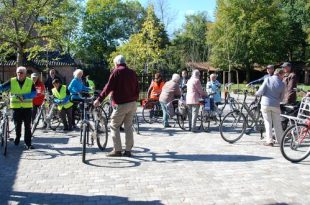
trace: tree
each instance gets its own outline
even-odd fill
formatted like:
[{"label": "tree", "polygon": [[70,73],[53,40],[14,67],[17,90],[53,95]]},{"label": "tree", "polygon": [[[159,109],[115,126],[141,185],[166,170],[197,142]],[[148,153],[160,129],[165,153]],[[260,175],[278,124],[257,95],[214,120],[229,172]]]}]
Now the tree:
[{"label": "tree", "polygon": [[218,0],[218,6],[216,12],[216,20],[213,25],[210,26],[210,30],[208,36],[208,42],[211,47],[211,53],[210,60],[214,66],[224,68],[222,69],[233,68],[246,69],[247,79],[248,81],[250,77],[250,70],[253,68],[254,62],[262,65],[281,61],[286,55],[282,52],[285,47],[283,32],[285,28],[282,19],[283,12],[282,11],[277,0],[254,0],[250,1],[246,0]]},{"label": "tree", "polygon": [[131,36],[129,42],[125,43],[121,46],[117,48],[116,52],[112,53],[110,58],[111,62],[113,58],[117,55],[121,53],[126,57],[128,65],[136,69],[140,73],[144,71],[151,72],[158,69],[162,65],[164,61],[165,49],[169,41],[168,37],[163,25],[155,15],[153,6],[149,6],[147,9],[147,14],[144,22],[143,23],[142,28],[140,32]]},{"label": "tree", "polygon": [[0,54],[3,58],[11,53],[16,53],[17,57],[17,66],[22,65],[25,61],[25,53],[29,53],[28,58],[34,58],[38,52],[53,48],[59,45],[59,42],[62,42],[64,38],[67,38],[69,33],[75,28],[77,21],[76,15],[73,15],[78,8],[78,6],[74,0],[39,0],[35,1],[21,0],[2,0],[0,3]]},{"label": "tree", "polygon": [[134,33],[139,32],[146,12],[139,2],[135,1],[128,1],[124,2],[120,0],[90,0],[87,2],[85,14],[83,18],[82,29],[81,33],[76,42],[75,55],[85,63],[107,64],[107,60],[110,54],[116,50],[116,47],[123,43],[128,41],[129,37]]}]

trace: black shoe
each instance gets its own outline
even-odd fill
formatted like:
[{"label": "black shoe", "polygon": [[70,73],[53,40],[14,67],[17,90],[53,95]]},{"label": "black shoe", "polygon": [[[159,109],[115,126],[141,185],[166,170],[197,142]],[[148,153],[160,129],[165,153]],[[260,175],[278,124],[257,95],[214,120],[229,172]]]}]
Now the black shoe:
[{"label": "black shoe", "polygon": [[63,128],[63,131],[67,131],[70,130],[66,127],[67,128]]},{"label": "black shoe", "polygon": [[123,132],[124,132],[124,128],[122,127],[120,127],[120,131]]},{"label": "black shoe", "polygon": [[122,156],[122,152],[120,151],[114,151],[113,149],[113,151],[107,154],[106,156],[109,157],[121,157]]},{"label": "black shoe", "polygon": [[164,128],[171,128],[171,126],[169,125],[165,125]]},{"label": "black shoe", "polygon": [[15,138],[17,139],[14,140],[14,143],[17,147],[19,145],[20,139]]},{"label": "black shoe", "polygon": [[131,151],[125,151],[123,154],[124,157],[131,157],[132,156]]},{"label": "black shoe", "polygon": [[26,145],[23,147],[27,150],[35,149],[33,145],[28,145],[30,146]]}]

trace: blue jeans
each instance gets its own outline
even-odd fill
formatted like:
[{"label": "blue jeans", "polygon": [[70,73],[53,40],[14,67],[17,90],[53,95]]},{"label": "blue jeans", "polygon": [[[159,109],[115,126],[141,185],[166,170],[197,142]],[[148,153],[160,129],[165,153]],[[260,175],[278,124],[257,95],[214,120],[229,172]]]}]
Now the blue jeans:
[{"label": "blue jeans", "polygon": [[167,103],[161,102],[160,103],[163,113],[163,123],[164,127],[168,126],[169,125],[168,120],[169,117],[167,111]]}]

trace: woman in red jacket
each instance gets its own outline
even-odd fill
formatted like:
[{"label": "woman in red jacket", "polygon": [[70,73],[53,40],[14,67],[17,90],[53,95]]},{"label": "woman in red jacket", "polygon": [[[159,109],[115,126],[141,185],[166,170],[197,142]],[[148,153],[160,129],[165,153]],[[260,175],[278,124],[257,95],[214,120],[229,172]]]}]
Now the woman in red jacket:
[{"label": "woman in red jacket", "polygon": [[33,98],[33,102],[32,117],[32,123],[37,113],[38,107],[39,107],[43,104],[45,96],[45,87],[43,83],[39,80],[39,75],[37,73],[33,73],[32,72],[31,77],[34,83],[36,89],[36,93],[37,93],[35,98]]}]

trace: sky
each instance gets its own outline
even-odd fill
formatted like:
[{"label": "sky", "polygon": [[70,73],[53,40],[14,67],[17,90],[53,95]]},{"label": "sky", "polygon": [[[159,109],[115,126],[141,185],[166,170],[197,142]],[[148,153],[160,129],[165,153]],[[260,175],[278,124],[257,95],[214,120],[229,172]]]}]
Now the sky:
[{"label": "sky", "polygon": [[[205,11],[208,13],[209,20],[213,21],[214,19],[214,14],[216,6],[216,0],[163,0],[168,2],[167,3],[167,4],[171,13],[176,14],[176,18],[173,22],[168,29],[168,32],[170,36],[172,34],[174,30],[181,28],[181,27],[185,20],[185,15],[192,14],[196,12]],[[141,4],[145,7],[146,7],[149,0],[139,0]]]}]

